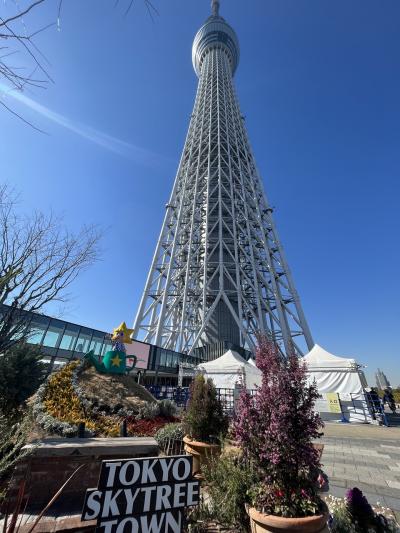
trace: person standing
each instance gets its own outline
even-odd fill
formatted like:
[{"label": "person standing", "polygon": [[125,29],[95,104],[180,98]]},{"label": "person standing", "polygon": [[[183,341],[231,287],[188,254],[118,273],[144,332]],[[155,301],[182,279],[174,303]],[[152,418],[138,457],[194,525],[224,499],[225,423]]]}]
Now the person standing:
[{"label": "person standing", "polygon": [[386,403],[394,415],[396,412],[396,407],[393,394],[391,389],[387,387],[384,391],[383,402],[384,406]]}]

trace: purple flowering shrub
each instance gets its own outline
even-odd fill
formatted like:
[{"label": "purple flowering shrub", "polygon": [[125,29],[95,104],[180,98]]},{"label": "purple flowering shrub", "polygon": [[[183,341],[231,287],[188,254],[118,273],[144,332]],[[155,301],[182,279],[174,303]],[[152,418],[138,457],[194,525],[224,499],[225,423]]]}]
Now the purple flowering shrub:
[{"label": "purple flowering shrub", "polygon": [[264,513],[290,517],[310,516],[321,511],[323,505],[317,493],[316,482],[320,467],[319,452],[313,447],[312,440],[322,436],[321,430],[323,423],[319,415],[313,410],[318,394],[316,386],[307,384],[306,370],[300,359],[294,355],[284,358],[275,344],[264,338],[259,340],[256,357],[256,365],[263,373],[261,385],[252,399],[245,389],[241,393],[234,422],[234,434],[242,449],[246,459],[254,464],[258,471],[259,483],[254,486],[249,493],[251,504]]},{"label": "purple flowering shrub", "polygon": [[355,523],[359,526],[359,529],[363,530],[368,531],[368,526],[375,522],[375,514],[371,506],[363,494],[361,490],[356,487],[352,489],[348,490],[346,494],[346,498],[347,508]]},{"label": "purple flowering shrub", "polygon": [[371,531],[378,533],[384,533],[392,530],[389,526],[389,522],[383,514],[376,513],[363,494],[361,490],[356,487],[347,491],[346,496],[346,506],[356,533],[368,533]]}]

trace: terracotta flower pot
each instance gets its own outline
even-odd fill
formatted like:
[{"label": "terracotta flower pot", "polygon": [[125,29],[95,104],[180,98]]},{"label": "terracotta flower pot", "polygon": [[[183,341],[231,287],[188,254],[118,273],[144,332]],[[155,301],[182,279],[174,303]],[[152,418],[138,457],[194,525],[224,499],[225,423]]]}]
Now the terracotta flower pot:
[{"label": "terracotta flower pot", "polygon": [[195,477],[202,479],[203,477],[201,473],[201,466],[207,465],[213,457],[218,457],[221,453],[221,446],[216,444],[211,444],[199,441],[192,440],[189,436],[185,436],[182,441],[185,443],[184,450],[193,457],[193,470],[192,472]]},{"label": "terracotta flower pot", "polygon": [[330,532],[329,531],[327,523],[329,517],[328,513],[306,517],[298,518],[287,518],[273,515],[269,515],[258,512],[255,508],[249,508],[248,513],[250,518],[251,528],[251,533],[261,533],[265,532],[278,533],[326,533]]}]

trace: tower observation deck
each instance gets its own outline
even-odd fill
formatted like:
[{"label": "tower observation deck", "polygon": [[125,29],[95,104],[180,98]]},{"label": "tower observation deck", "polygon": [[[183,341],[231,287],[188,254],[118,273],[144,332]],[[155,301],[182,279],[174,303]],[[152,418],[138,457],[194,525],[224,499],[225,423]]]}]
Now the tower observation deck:
[{"label": "tower observation deck", "polygon": [[134,325],[134,337],[165,348],[187,353],[196,348],[223,341],[252,350],[258,334],[264,334],[279,343],[283,352],[294,351],[300,355],[314,345],[272,218],[272,209],[268,204],[250,145],[233,83],[233,77],[238,66],[240,52],[238,39],[233,29],[219,14],[219,0],[212,0],[212,13],[194,37],[192,52],[193,67],[199,79],[195,102],[183,151],[162,227]]}]

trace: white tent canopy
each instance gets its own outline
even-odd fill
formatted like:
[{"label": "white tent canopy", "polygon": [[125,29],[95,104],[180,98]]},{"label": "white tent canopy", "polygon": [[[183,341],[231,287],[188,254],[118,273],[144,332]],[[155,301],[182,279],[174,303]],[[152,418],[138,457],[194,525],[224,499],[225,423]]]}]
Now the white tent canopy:
[{"label": "white tent canopy", "polygon": [[308,367],[317,368],[326,368],[339,369],[357,368],[357,364],[355,360],[351,358],[340,357],[332,354],[323,349],[322,347],[317,344],[316,343],[311,350],[303,359],[307,364]]},{"label": "white tent canopy", "polygon": [[[315,380],[320,394],[324,398],[326,393],[338,393],[343,411],[349,421],[359,421],[364,422],[369,421],[369,414],[365,400],[364,393],[365,378],[360,367],[353,358],[341,357],[329,353],[320,346],[316,344],[308,354],[304,356],[303,360],[307,366],[309,383]],[[316,403],[322,411],[324,399]]]},{"label": "white tent canopy", "polygon": [[309,372],[316,381],[320,393],[336,392],[339,393],[361,393],[363,389],[358,370],[358,366],[354,359],[335,356],[316,344],[308,354],[302,359],[307,365]]},{"label": "white tent canopy", "polygon": [[242,378],[245,377],[247,389],[253,389],[261,384],[262,373],[255,365],[248,362],[235,351],[229,350],[218,359],[198,365],[196,369],[204,374],[206,378],[212,378],[216,387],[221,388],[234,389],[236,384],[242,382]]}]

